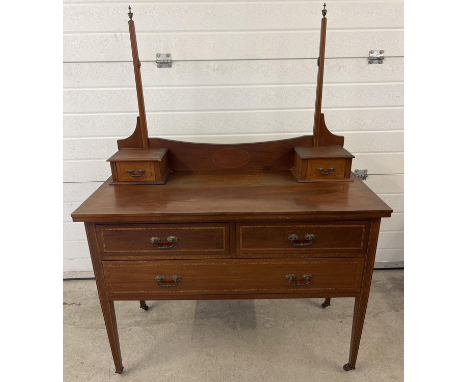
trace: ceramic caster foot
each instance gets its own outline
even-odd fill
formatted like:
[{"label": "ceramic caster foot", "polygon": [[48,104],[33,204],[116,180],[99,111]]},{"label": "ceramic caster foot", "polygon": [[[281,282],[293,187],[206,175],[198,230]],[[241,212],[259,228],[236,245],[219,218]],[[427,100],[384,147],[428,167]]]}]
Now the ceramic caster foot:
[{"label": "ceramic caster foot", "polygon": [[356,367],[351,367],[349,363],[348,363],[344,365],[343,368],[346,372],[347,371],[354,370],[355,368]]},{"label": "ceramic caster foot", "polygon": [[140,308],[146,311],[150,308],[146,305],[144,306],[140,306]]},{"label": "ceramic caster foot", "polygon": [[116,369],[115,373],[121,374],[123,371],[124,367],[122,367],[122,370],[118,371]]}]

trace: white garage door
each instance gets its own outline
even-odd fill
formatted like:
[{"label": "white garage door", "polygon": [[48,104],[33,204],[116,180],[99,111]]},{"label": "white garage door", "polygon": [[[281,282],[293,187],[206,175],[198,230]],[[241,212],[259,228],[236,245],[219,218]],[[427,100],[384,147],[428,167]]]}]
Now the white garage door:
[{"label": "white garage door", "polygon": [[[138,41],[149,132],[150,136],[200,142],[251,142],[285,138],[312,133],[320,25],[322,1],[215,1],[191,2],[179,0],[140,1],[132,6]],[[377,268],[403,264],[403,1],[328,1],[328,22],[323,109],[331,132],[345,136],[345,148],[354,154],[353,169],[368,169],[369,176],[366,183],[395,210],[391,219],[383,219],[376,260]],[[133,132],[138,112],[127,20],[128,1],[64,1],[64,278],[93,276],[83,223],[71,223],[70,213],[112,174],[105,160],[117,150],[116,139],[125,138]],[[172,69],[157,69],[155,61],[156,52],[171,53],[174,62]],[[368,65],[366,58],[371,49],[384,50],[385,58],[383,65]]]}]

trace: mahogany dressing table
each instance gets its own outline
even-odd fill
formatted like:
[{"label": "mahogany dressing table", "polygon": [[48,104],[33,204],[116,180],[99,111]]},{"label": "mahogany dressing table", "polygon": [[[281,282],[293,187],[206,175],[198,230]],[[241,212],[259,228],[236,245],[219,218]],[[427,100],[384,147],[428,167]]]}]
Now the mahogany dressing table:
[{"label": "mahogany dressing table", "polygon": [[352,155],[342,148],[344,139],[329,132],[321,113],[326,23],[326,10],[323,10],[314,127],[314,135],[276,141],[247,144],[198,144],[148,137],[134,22],[131,11],[129,23],[139,109],[135,132],[129,138],[118,141],[119,152],[110,159],[112,176],[72,214],[74,222],[84,222],[101,305],[116,371],[123,371],[114,305],[114,301],[125,300],[140,301],[140,307],[147,310],[146,300],[195,300],[282,298],[325,298],[323,308],[329,306],[331,297],[353,297],[355,301],[349,358],[343,369],[350,370],[355,368],[370,289],[381,217],[390,217],[392,210],[359,179],[350,170]]}]

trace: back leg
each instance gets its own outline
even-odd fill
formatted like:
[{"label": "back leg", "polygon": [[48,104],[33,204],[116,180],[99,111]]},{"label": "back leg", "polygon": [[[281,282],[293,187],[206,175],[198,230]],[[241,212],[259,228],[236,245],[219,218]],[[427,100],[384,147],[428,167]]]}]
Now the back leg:
[{"label": "back leg", "polygon": [[331,305],[330,300],[331,302],[331,298],[325,298],[325,300],[322,304],[322,307],[325,308]]}]

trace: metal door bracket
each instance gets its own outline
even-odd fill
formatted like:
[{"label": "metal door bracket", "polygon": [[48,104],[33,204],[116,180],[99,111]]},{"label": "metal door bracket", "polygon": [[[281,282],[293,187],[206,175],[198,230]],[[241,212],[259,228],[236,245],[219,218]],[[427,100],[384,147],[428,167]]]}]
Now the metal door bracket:
[{"label": "metal door bracket", "polygon": [[157,67],[160,68],[171,68],[172,66],[172,58],[170,53],[157,53],[156,55],[156,59]]},{"label": "metal door bracket", "polygon": [[356,176],[362,180],[366,180],[367,176],[368,178],[367,169],[361,170],[356,169],[354,172]]},{"label": "metal door bracket", "polygon": [[384,56],[384,50],[371,50],[370,52],[369,50],[368,64],[383,64]]}]

